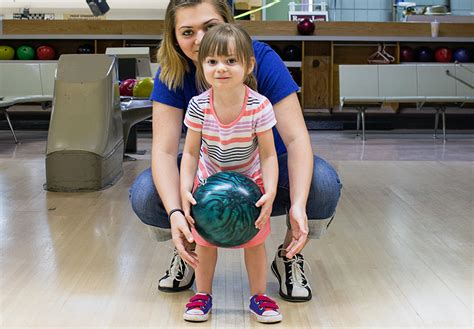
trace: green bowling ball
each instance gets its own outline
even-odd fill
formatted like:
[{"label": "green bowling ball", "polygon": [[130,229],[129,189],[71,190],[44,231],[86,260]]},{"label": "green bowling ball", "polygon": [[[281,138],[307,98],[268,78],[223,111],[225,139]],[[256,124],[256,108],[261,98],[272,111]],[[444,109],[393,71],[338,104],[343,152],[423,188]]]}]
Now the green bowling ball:
[{"label": "green bowling ball", "polygon": [[0,60],[10,60],[14,59],[15,54],[15,50],[12,47],[4,45],[0,45]]},{"label": "green bowling ball", "polygon": [[204,184],[200,185],[193,194],[197,204],[192,206],[191,213],[195,221],[195,227],[199,234],[207,241],[217,246],[224,247],[233,247],[241,245],[249,241],[259,232],[255,226],[255,222],[259,215],[261,209],[256,207],[255,203],[261,198],[262,194],[258,186],[249,178],[239,173],[227,171],[215,174],[207,178]]},{"label": "green bowling ball", "polygon": [[35,59],[35,51],[32,47],[24,45],[17,48],[16,54],[18,59],[21,60],[31,60]]}]

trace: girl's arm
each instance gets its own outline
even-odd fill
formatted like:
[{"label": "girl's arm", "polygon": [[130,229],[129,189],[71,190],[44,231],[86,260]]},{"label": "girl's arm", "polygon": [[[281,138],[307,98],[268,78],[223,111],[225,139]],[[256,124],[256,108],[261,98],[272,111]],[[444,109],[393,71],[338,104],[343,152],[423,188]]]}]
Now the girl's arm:
[{"label": "girl's arm", "polygon": [[198,165],[201,142],[201,133],[188,128],[182,157],[180,175],[180,183],[182,206],[187,220],[192,224],[195,224],[190,214],[190,204],[196,204],[196,202],[192,196],[192,190]]},{"label": "girl's arm", "polygon": [[278,179],[278,165],[277,156],[275,148],[272,129],[257,134],[262,175],[265,193],[262,197],[256,204],[257,207],[262,207],[260,215],[255,224],[258,229],[262,228],[270,216],[272,211],[273,202],[275,198],[276,194]]}]

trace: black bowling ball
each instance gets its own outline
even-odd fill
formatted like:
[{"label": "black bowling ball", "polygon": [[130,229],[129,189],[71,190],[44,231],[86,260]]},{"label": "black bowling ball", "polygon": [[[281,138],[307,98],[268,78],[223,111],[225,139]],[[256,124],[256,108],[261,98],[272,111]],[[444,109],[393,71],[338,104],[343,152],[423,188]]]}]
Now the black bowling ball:
[{"label": "black bowling ball", "polygon": [[301,61],[301,52],[300,48],[294,45],[290,45],[286,47],[285,47],[283,51],[283,60],[288,61]]},{"label": "black bowling ball", "polygon": [[85,44],[78,47],[77,52],[79,54],[92,54],[93,52],[93,46],[92,46],[88,44]]}]

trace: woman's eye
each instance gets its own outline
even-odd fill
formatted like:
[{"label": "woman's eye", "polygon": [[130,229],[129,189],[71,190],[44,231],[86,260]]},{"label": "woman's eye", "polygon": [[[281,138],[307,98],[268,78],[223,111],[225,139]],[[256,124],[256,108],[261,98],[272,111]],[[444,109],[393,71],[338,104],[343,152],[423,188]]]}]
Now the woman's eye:
[{"label": "woman's eye", "polygon": [[207,31],[208,30],[217,25],[215,24],[210,24],[206,26]]},{"label": "woman's eye", "polygon": [[186,30],[182,32],[182,35],[185,36],[190,36],[194,33],[193,32],[192,30]]}]

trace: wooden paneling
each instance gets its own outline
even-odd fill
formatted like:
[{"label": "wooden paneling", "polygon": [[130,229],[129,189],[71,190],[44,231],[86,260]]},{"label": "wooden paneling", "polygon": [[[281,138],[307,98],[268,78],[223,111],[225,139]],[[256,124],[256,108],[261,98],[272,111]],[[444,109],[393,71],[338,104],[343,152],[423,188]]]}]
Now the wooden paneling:
[{"label": "wooden paneling", "polygon": [[331,100],[331,42],[304,42],[304,53],[302,66],[303,76],[303,88],[304,100],[303,107],[309,109],[327,109],[331,107],[330,98]]},{"label": "wooden paneling", "polygon": [[[159,35],[163,33],[163,20],[129,20],[125,21],[111,20],[86,21],[74,20],[29,21],[25,20],[3,20],[3,34],[130,34]],[[431,36],[430,25],[424,22],[403,23],[399,22],[316,22],[315,36],[414,36],[427,37]],[[238,21],[253,35],[297,36],[296,22],[284,21]],[[441,23],[439,37],[474,37],[474,23]]]}]

